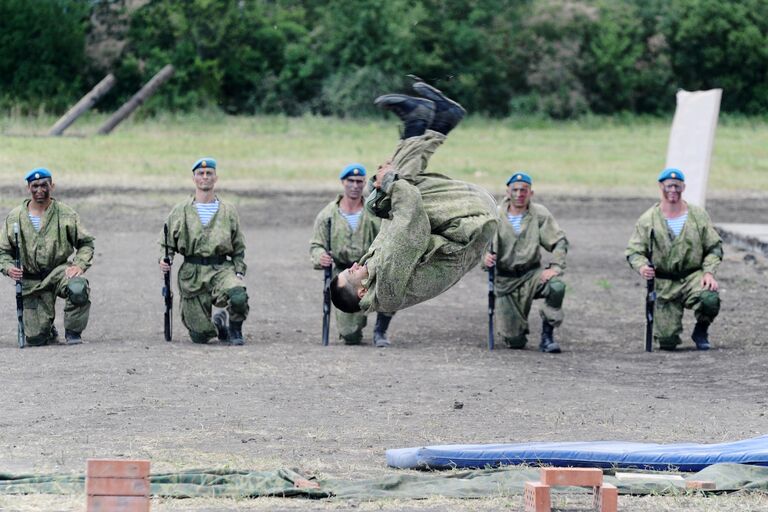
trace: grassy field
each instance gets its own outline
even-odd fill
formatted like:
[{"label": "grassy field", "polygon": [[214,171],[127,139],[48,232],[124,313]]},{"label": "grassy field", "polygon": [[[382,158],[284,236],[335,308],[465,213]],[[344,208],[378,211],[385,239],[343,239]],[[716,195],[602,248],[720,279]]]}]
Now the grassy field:
[{"label": "grassy field", "polygon": [[[102,186],[141,186],[172,185],[199,156],[213,156],[219,160],[222,185],[253,187],[270,185],[305,186],[334,185],[338,171],[349,162],[358,161],[371,168],[390,153],[398,133],[395,117],[372,120],[346,120],[314,117],[290,118],[279,116],[233,117],[210,113],[145,120],[128,120],[109,136],[93,135],[106,117],[92,114],[70,127],[65,138],[43,136],[56,119],[50,117],[0,118],[0,185],[20,183],[22,174],[35,166],[47,166],[61,182]],[[664,164],[671,119],[626,119],[592,118],[568,122],[521,119],[493,120],[469,117],[432,161],[434,169],[493,188],[500,187],[514,170],[526,170],[533,174],[537,188],[584,194],[595,189],[640,196],[655,195],[654,178]],[[709,185],[710,195],[744,192],[768,193],[768,121],[761,119],[725,119],[718,126]]]}]

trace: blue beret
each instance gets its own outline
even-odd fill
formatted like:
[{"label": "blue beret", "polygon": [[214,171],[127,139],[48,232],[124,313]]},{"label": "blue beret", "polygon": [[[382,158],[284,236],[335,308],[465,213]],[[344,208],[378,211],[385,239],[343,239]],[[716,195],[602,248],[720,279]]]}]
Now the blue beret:
[{"label": "blue beret", "polygon": [[37,168],[30,171],[25,175],[25,180],[29,183],[35,180],[39,179],[48,178],[53,178],[49,170],[41,167],[42,168]]},{"label": "blue beret", "polygon": [[524,182],[532,186],[532,178],[527,174],[523,172],[518,172],[514,174],[507,180],[506,184],[508,187],[511,183],[520,182]]},{"label": "blue beret", "polygon": [[193,173],[197,168],[209,168],[216,169],[217,164],[215,159],[209,157],[198,159],[194,164],[192,169]]},{"label": "blue beret", "polygon": [[662,182],[668,179],[676,179],[684,182],[685,178],[684,174],[678,169],[674,168],[668,168],[663,170],[660,174],[658,178],[658,182]]},{"label": "blue beret", "polygon": [[363,177],[366,176],[366,171],[365,167],[361,164],[357,163],[352,163],[354,164],[347,165],[341,172],[339,176],[339,180],[343,180],[351,176],[359,176]]}]

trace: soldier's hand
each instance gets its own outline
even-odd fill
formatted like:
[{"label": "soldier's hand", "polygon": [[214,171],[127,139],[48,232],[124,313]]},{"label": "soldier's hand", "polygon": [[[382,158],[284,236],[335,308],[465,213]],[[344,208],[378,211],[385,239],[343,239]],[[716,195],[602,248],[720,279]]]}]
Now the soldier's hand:
[{"label": "soldier's hand", "polygon": [[328,253],[326,252],[321,255],[319,261],[321,266],[326,268],[331,266],[333,262],[332,256]]},{"label": "soldier's hand", "polygon": [[382,182],[386,174],[392,171],[391,161],[389,159],[378,167],[374,185],[374,188],[379,189],[381,188]]},{"label": "soldier's hand", "polygon": [[493,266],[495,266],[497,257],[495,254],[491,253],[486,253],[484,260],[484,265],[489,268]]},{"label": "soldier's hand", "polygon": [[65,269],[65,276],[69,279],[82,275],[84,271],[79,266],[75,265],[71,265]]},{"label": "soldier's hand", "polygon": [[655,271],[654,267],[647,265],[643,265],[639,270],[640,275],[645,279],[648,280],[653,279],[655,276]]},{"label": "soldier's hand", "polygon": [[161,259],[159,263],[160,268],[161,272],[166,273],[170,272],[171,270],[171,265],[164,260],[165,259]]},{"label": "soldier's hand", "polygon": [[12,279],[16,281],[21,280],[23,276],[23,271],[21,268],[15,267],[10,267],[8,270],[8,276]]},{"label": "soldier's hand", "polygon": [[550,268],[543,270],[541,277],[540,276],[541,283],[545,283],[549,281],[553,276],[554,278],[557,274],[558,276],[558,271],[554,269]]},{"label": "soldier's hand", "polygon": [[701,283],[702,287],[708,290],[714,291],[718,291],[718,284],[716,280],[712,274],[707,272],[702,276]]}]

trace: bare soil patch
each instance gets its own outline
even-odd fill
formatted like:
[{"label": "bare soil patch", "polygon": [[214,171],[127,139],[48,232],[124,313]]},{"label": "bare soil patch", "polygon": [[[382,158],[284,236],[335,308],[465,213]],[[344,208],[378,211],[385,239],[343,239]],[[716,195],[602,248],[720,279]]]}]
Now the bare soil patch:
[{"label": "bare soil patch", "polygon": [[[245,227],[251,316],[244,326],[245,347],[191,344],[177,314],[173,343],[163,342],[161,280],[157,265],[159,232],[168,209],[185,194],[102,189],[71,191],[62,200],[76,207],[96,238],[97,258],[88,275],[92,288],[92,314],[84,345],[16,349],[13,286],[8,279],[0,300],[4,319],[0,342],[3,392],[0,396],[0,472],[83,472],[87,457],[151,458],[154,472],[212,466],[255,469],[297,468],[304,473],[347,478],[377,477],[393,473],[385,465],[385,449],[429,444],[518,442],[541,440],[622,440],[664,442],[721,442],[766,434],[766,269],[766,257],[728,247],[719,276],[724,307],[711,332],[714,349],[700,354],[689,340],[692,313],[686,312],[686,344],[676,352],[643,352],[643,287],[622,256],[636,218],[651,204],[648,199],[537,196],[555,215],[571,239],[564,326],[555,332],[565,353],[548,356],[535,351],[541,326],[534,308],[529,350],[486,349],[486,275],[477,268],[441,297],[398,313],[391,325],[392,348],[373,349],[369,325],[365,346],[346,347],[334,339],[328,348],[320,344],[322,275],[309,265],[308,247],[314,215],[333,195],[303,191],[221,193],[237,203]],[[621,498],[620,510],[757,510],[767,505],[763,497],[708,498],[704,507],[696,498]],[[156,503],[156,510],[221,510],[369,507],[346,502],[288,503],[278,500],[196,500]],[[715,222],[757,222],[768,217],[768,201],[750,198],[714,200],[708,207]],[[515,505],[515,501],[493,499],[464,502],[372,503],[370,508],[491,510]],[[0,509],[77,510],[85,502],[75,498],[0,497]]]}]

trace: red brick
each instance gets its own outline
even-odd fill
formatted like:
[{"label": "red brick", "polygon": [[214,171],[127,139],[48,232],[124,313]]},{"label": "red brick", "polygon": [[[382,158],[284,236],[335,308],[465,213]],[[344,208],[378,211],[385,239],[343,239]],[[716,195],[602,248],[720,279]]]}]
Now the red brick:
[{"label": "red brick", "polygon": [[603,475],[602,470],[595,468],[542,468],[541,473],[541,482],[547,485],[554,486],[575,486],[596,487],[601,485],[603,481]]},{"label": "red brick", "polygon": [[149,496],[150,486],[148,479],[112,478],[96,478],[88,477],[86,480],[86,493],[89,495],[112,496]]},{"label": "red brick", "polygon": [[524,489],[524,512],[551,512],[551,504],[550,487],[540,482],[525,482]]},{"label": "red brick", "polygon": [[600,512],[617,512],[618,502],[618,488],[611,484],[605,483],[600,487],[598,488],[596,496],[597,500],[597,510]]},{"label": "red brick", "polygon": [[706,481],[690,480],[686,482],[686,488],[688,489],[711,490],[716,490],[716,485],[714,481]]},{"label": "red brick", "polygon": [[150,501],[148,497],[126,496],[89,496],[87,502],[87,512],[150,512]]},{"label": "red brick", "polygon": [[149,476],[150,470],[150,460],[102,459],[87,459],[87,476],[101,478],[111,477],[122,478],[145,478]]}]

